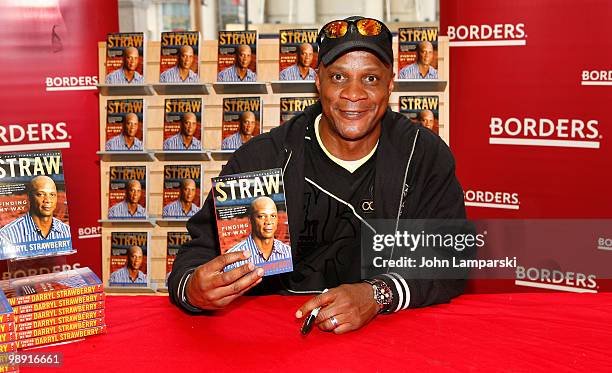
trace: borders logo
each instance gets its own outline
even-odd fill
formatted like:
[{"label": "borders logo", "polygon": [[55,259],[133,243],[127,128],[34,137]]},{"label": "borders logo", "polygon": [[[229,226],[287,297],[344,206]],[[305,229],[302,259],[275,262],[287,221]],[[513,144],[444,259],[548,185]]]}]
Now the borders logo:
[{"label": "borders logo", "polygon": [[501,46],[525,46],[527,36],[525,32],[525,24],[519,23],[517,24],[498,24],[490,25],[486,24],[480,25],[468,25],[448,26],[447,31],[447,35],[450,40],[449,47],[478,47]]},{"label": "borders logo", "polygon": [[497,192],[474,190],[466,190],[464,193],[464,201],[466,206],[488,208],[504,209],[519,210],[520,201],[518,193]]},{"label": "borders logo", "polygon": [[526,268],[521,266],[517,266],[516,273],[515,285],[568,292],[581,293],[597,293],[598,286],[595,275],[588,275],[576,272],[561,272],[563,271],[532,267]]},{"label": "borders logo", "polygon": [[71,76],[69,77],[47,77],[45,80],[46,91],[63,91],[86,90],[95,90],[97,89],[96,85],[98,84],[98,76]]},{"label": "borders logo", "polygon": [[47,123],[32,123],[22,124],[16,123],[4,124],[0,124],[0,151],[4,152],[15,151],[32,150],[61,149],[70,148],[69,136],[65,122]]},{"label": "borders logo", "polygon": [[600,141],[603,137],[600,134],[598,129],[599,121],[592,119],[587,120],[575,119],[557,119],[555,120],[544,118],[535,119],[531,118],[509,118],[505,119],[497,117],[492,117],[489,124],[490,132],[489,144],[500,145],[512,145],[558,147],[600,149]]},{"label": "borders logo", "polygon": [[583,70],[581,74],[581,85],[588,86],[612,86],[612,70]]},{"label": "borders logo", "polygon": [[597,249],[602,250],[608,251],[612,251],[612,238],[607,238],[599,237],[598,240],[597,245],[598,243]]}]

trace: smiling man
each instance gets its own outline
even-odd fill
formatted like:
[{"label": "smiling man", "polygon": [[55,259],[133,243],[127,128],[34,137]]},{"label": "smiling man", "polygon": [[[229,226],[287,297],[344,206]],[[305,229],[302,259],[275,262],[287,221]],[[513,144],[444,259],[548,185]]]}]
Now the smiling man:
[{"label": "smiling man", "polygon": [[105,83],[108,84],[144,84],[144,79],[142,75],[138,73],[137,69],[139,62],[139,51],[134,47],[127,47],[123,53],[123,62],[122,67],[112,72],[106,76]]},{"label": "smiling man", "polygon": [[195,60],[193,48],[188,45],[180,47],[177,63],[176,65],[160,74],[160,83],[199,83],[199,77],[191,68]]},{"label": "smiling man", "polygon": [[191,312],[222,309],[249,290],[251,294],[310,294],[330,290],[307,300],[294,314],[300,319],[317,307],[322,307],[316,322],[320,329],[340,334],[357,329],[369,323],[380,313],[389,313],[448,301],[462,292],[464,280],[409,280],[393,272],[371,278],[361,278],[361,223],[370,218],[389,219],[465,218],[462,189],[455,176],[453,158],[447,146],[438,136],[415,125],[402,115],[389,109],[389,99],[394,87],[392,36],[386,26],[377,20],[358,17],[329,22],[318,34],[319,64],[315,81],[320,100],[286,123],[252,139],[236,151],[220,174],[224,175],[281,167],[284,171],[284,183],[294,264],[294,272],[263,277],[263,271],[248,263],[224,273],[223,268],[253,255],[248,249],[220,255],[213,203],[210,193],[203,208],[187,223],[192,240],[180,249],[169,280],[170,295],[174,303]]}]

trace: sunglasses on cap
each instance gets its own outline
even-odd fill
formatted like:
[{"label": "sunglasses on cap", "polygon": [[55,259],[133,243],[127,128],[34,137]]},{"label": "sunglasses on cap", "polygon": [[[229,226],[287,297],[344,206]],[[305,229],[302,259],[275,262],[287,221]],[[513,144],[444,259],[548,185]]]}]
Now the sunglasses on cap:
[{"label": "sunglasses on cap", "polygon": [[351,27],[349,26],[354,25],[358,33],[363,36],[377,36],[385,32],[391,40],[392,36],[391,33],[383,23],[375,19],[369,18],[362,18],[355,20],[335,20],[328,23],[321,29],[317,38],[319,45],[323,41],[323,37],[334,39],[345,37]]}]

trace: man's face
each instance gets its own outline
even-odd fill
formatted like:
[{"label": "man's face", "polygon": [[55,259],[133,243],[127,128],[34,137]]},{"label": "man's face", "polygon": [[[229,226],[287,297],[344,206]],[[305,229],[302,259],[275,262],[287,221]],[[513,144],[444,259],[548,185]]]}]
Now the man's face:
[{"label": "man's face", "polygon": [[137,133],[138,129],[138,117],[134,114],[128,114],[125,119],[124,122],[124,134],[128,137],[135,137]]},{"label": "man's face", "polygon": [[48,179],[39,179],[34,182],[32,186],[32,190],[30,196],[30,211],[34,216],[43,217],[52,217],[57,205],[57,192],[55,184],[51,179]]},{"label": "man's face", "polygon": [[139,54],[137,49],[133,48],[129,48],[125,50],[124,61],[124,68],[129,71],[134,71],[137,69],[139,58]]},{"label": "man's face", "polygon": [[250,136],[254,134],[254,131],[256,126],[256,122],[254,113],[250,112],[246,112],[242,117],[241,119],[240,126],[240,130],[241,134]]},{"label": "man's face", "polygon": [[306,67],[310,67],[312,63],[314,54],[312,46],[309,44],[302,44],[300,47],[298,55],[298,64],[301,66]]},{"label": "man's face", "polygon": [[128,268],[134,270],[139,270],[142,264],[143,254],[141,249],[137,247],[133,248],[132,248],[128,255]]},{"label": "man's face", "polygon": [[185,202],[190,203],[194,202],[196,191],[196,186],[194,181],[192,180],[188,180],[183,183],[183,184],[180,190],[180,199]]},{"label": "man's face", "polygon": [[428,42],[423,42],[425,43],[420,44],[418,53],[419,61],[426,65],[430,65],[433,59],[433,48],[432,44]]},{"label": "man's face", "polygon": [[250,47],[246,46],[242,46],[238,48],[236,58],[237,67],[246,68],[250,65],[251,61],[251,51]]},{"label": "man's face", "polygon": [[434,116],[432,112],[428,110],[427,110],[420,113],[419,118],[421,125],[431,130],[433,130],[434,124]]},{"label": "man's face", "polygon": [[185,69],[189,69],[192,65],[194,60],[194,56],[193,49],[190,47],[183,47],[180,52],[179,59],[179,63],[181,68]]},{"label": "man's face", "polygon": [[265,199],[257,202],[255,206],[253,206],[253,215],[251,216],[252,226],[252,232],[255,237],[262,239],[267,239],[274,238],[274,234],[276,233],[278,220],[276,207],[273,201],[269,199]]},{"label": "man's face", "polygon": [[141,191],[141,186],[139,182],[135,183],[130,183],[126,192],[126,198],[129,203],[138,203],[140,199],[142,190]]},{"label": "man's face", "polygon": [[389,98],[393,88],[393,73],[391,67],[384,65],[374,54],[364,51],[352,51],[343,55],[327,66],[321,64],[317,73],[315,82],[319,92],[323,113],[331,127],[331,132],[344,141],[355,141],[363,138],[374,130],[379,124],[388,106]]},{"label": "man's face", "polygon": [[189,137],[194,135],[197,128],[197,122],[196,118],[194,114],[185,114],[183,118],[182,117],[181,127],[182,134]]}]

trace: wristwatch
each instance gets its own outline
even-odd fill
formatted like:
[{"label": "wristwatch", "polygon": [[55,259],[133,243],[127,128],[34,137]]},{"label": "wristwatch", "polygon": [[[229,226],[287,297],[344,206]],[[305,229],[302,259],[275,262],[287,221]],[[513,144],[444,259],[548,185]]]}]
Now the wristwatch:
[{"label": "wristwatch", "polygon": [[374,295],[374,299],[379,307],[378,313],[386,311],[392,303],[393,299],[393,293],[389,286],[383,280],[377,279],[365,279],[361,281],[369,284],[373,287]]}]

